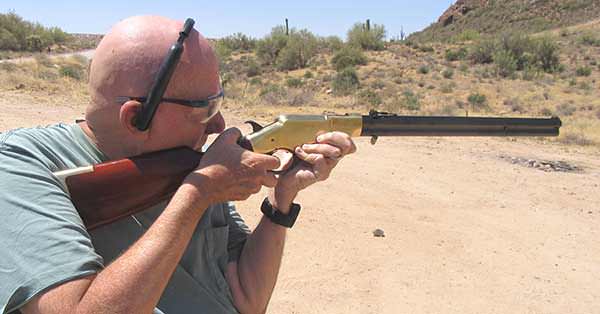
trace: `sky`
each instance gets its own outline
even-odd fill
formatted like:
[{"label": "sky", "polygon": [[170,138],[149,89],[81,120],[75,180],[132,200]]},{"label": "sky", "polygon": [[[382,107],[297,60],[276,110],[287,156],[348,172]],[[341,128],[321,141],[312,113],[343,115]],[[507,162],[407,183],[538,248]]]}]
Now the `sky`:
[{"label": "sky", "polygon": [[402,29],[408,34],[422,29],[435,21],[455,0],[430,0],[410,1],[406,0],[386,1],[371,0],[361,1],[322,0],[286,1],[225,1],[174,0],[168,1],[114,0],[92,1],[66,1],[0,0],[0,13],[7,13],[13,11],[27,20],[41,23],[45,26],[57,26],[70,33],[88,33],[103,34],[110,30],[111,25],[129,16],[146,14],[161,15],[180,20],[190,17],[196,21],[195,28],[208,38],[218,38],[239,32],[255,37],[261,37],[269,33],[273,26],[283,24],[285,17],[289,19],[290,27],[305,28],[321,36],[337,35],[344,38],[347,31],[354,23],[370,19],[371,23],[382,24],[386,27],[388,38],[399,36]]}]

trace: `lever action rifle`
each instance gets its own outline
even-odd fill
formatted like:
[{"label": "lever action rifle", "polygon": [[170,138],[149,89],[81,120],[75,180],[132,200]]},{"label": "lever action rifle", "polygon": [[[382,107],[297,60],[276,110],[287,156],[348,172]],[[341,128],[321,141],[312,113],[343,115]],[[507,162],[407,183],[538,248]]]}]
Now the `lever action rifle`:
[{"label": "lever action rifle", "polygon": [[[339,131],[346,133],[353,137],[369,136],[373,145],[379,136],[557,136],[562,125],[559,118],[448,117],[442,116],[404,116],[374,111],[367,115],[283,115],[264,127],[253,121],[247,121],[253,127],[253,132],[240,138],[238,144],[246,149],[259,153],[269,154],[279,149],[292,151],[299,145],[313,142],[317,135],[324,132]],[[81,168],[65,170],[54,173],[69,193],[74,204],[88,229],[93,229],[141,211],[170,198],[181,184],[185,177],[198,166],[202,154],[188,148],[175,148],[167,150],[155,152]]]}]

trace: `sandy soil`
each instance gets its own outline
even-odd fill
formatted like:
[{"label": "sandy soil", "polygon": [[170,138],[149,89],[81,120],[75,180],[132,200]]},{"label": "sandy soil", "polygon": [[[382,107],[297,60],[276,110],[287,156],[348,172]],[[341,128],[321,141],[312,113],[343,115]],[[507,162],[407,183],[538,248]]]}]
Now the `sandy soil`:
[{"label": "sandy soil", "polygon": [[[597,148],[573,148],[527,140],[447,138],[383,138],[373,147],[363,138],[357,140],[359,151],[342,161],[329,180],[302,193],[298,199],[304,208],[295,228],[290,231],[280,276],[268,313],[597,313],[600,309],[600,162]],[[28,99],[26,105],[17,105],[6,92],[0,99],[3,112],[0,118],[0,131],[18,127],[73,120],[83,115],[83,105],[68,106],[57,104],[46,106],[38,99]],[[584,169],[575,173],[548,172],[514,163],[499,156],[521,157],[527,159],[565,161]],[[259,220],[259,203],[264,194],[260,193],[247,201],[237,204],[242,214],[252,226]],[[377,228],[385,230],[385,237],[374,237],[372,231]],[[230,124],[238,125],[241,120],[230,119]]]}]

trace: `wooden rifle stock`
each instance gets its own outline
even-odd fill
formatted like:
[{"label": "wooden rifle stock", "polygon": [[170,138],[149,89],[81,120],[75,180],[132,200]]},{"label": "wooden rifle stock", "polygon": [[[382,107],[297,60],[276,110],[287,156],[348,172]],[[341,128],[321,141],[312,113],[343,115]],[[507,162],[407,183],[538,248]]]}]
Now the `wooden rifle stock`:
[{"label": "wooden rifle stock", "polygon": [[91,166],[78,171],[69,170],[55,174],[67,187],[73,203],[76,207],[87,229],[91,230],[144,210],[160,202],[168,199],[172,196],[188,174],[196,168],[201,158],[202,154],[187,148],[176,148],[168,150],[161,151]]}]

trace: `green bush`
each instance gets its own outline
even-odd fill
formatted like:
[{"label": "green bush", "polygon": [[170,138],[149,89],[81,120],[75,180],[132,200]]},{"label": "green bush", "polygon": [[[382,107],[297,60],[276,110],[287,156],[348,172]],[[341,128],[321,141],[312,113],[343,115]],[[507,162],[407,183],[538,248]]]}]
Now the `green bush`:
[{"label": "green bush", "polygon": [[383,50],[385,47],[384,41],[386,34],[384,25],[372,24],[370,30],[367,30],[364,24],[360,23],[356,23],[348,32],[347,37],[347,41],[349,45],[360,48],[364,50]]},{"label": "green bush", "polygon": [[20,16],[13,12],[4,14],[0,14],[0,49],[7,50],[13,50],[41,51],[54,44],[63,44],[72,38],[59,28],[55,27],[47,28],[38,23],[34,23],[23,20]]},{"label": "green bush", "polygon": [[468,52],[466,48],[462,47],[457,50],[448,49],[445,53],[445,59],[450,62],[454,61],[463,60],[467,57]]},{"label": "green bush", "polygon": [[370,89],[365,89],[367,90],[362,90],[358,95],[359,98],[361,102],[365,102],[371,106],[377,106],[381,104],[382,100],[380,96],[374,91]]},{"label": "green bush", "polygon": [[430,68],[426,65],[423,65],[418,68],[418,73],[423,74],[428,74],[430,72]]},{"label": "green bush", "polygon": [[333,57],[331,62],[334,68],[338,71],[340,71],[349,66],[366,65],[367,63],[367,59],[363,52],[356,48],[347,46],[337,52]]},{"label": "green bush", "polygon": [[474,109],[478,109],[482,108],[487,107],[487,98],[485,95],[477,93],[473,93],[468,96],[467,101],[471,104]]},{"label": "green bush", "polygon": [[276,61],[276,65],[279,70],[293,70],[307,67],[311,59],[317,54],[318,42],[316,37],[312,33],[305,29],[298,31],[292,29],[289,33],[289,37],[285,45],[278,54]]},{"label": "green bush", "polygon": [[335,93],[342,95],[346,95],[352,92],[360,85],[358,77],[356,70],[352,67],[347,67],[336,74],[336,75],[332,82],[332,87]]},{"label": "green bush", "polygon": [[469,57],[471,61],[477,64],[488,64],[493,62],[493,58],[495,51],[496,53],[497,46],[496,42],[492,40],[482,40],[473,46],[471,51]]},{"label": "green bush", "polygon": [[253,77],[261,74],[261,69],[255,58],[251,57],[246,60],[246,73],[247,77]]},{"label": "green bush", "polygon": [[496,54],[501,54],[500,58],[503,58],[504,66],[507,66],[506,62],[512,63],[513,60],[516,66],[515,71],[519,70],[520,71],[524,69],[526,65],[532,61],[531,52],[535,51],[535,42],[530,37],[519,34],[505,34],[499,38]]},{"label": "green bush", "polygon": [[512,77],[518,68],[518,62],[512,53],[506,50],[502,50],[494,53],[494,61],[496,68],[496,74],[502,77]]},{"label": "green bush", "polygon": [[256,48],[256,40],[242,33],[238,32],[239,33],[232,34],[216,41],[229,49],[229,50],[234,51],[250,51]]},{"label": "green bush", "polygon": [[343,48],[344,46],[342,39],[337,36],[328,36],[326,37],[319,37],[319,47],[330,52],[335,52]]},{"label": "green bush", "polygon": [[259,77],[253,77],[249,80],[249,84],[252,85],[261,85],[262,83],[262,79]]},{"label": "green bush", "polygon": [[265,64],[274,65],[281,50],[287,45],[288,37],[285,32],[285,28],[282,26],[277,26],[272,29],[270,34],[261,39],[257,41],[256,46],[256,54],[259,59]]},{"label": "green bush", "polygon": [[418,95],[414,94],[411,90],[406,90],[403,94],[403,98],[401,103],[401,107],[404,109],[412,111],[416,111],[420,110],[420,103]]},{"label": "green bush", "polygon": [[590,46],[600,46],[600,38],[593,33],[589,32],[585,32],[579,39],[580,43]]},{"label": "green bush", "polygon": [[477,40],[481,37],[479,33],[479,32],[476,31],[471,29],[466,29],[468,30],[465,30],[461,33],[455,36],[454,35],[453,41],[458,42],[470,41]]},{"label": "green bush", "polygon": [[454,70],[450,68],[447,69],[442,72],[442,76],[446,79],[452,79],[454,74]]},{"label": "green bush", "polygon": [[536,62],[541,69],[547,73],[551,73],[555,72],[559,69],[560,65],[559,52],[559,48],[557,44],[550,37],[545,37],[538,40],[535,45],[534,57]]},{"label": "green bush", "polygon": [[80,65],[72,64],[64,64],[59,67],[59,73],[63,76],[72,78],[76,80],[81,80],[83,79],[85,75],[85,71]]},{"label": "green bush", "polygon": [[309,79],[314,77],[313,73],[310,71],[306,71],[303,76],[304,78]]},{"label": "green bush", "polygon": [[556,108],[556,113],[560,116],[570,116],[574,114],[577,110],[577,109],[574,105],[567,103],[562,103],[564,104],[557,105]]},{"label": "green bush", "polygon": [[292,77],[288,77],[286,80],[286,86],[289,87],[294,88],[298,88],[302,86],[303,85],[303,81],[299,78]]},{"label": "green bush", "polygon": [[579,76],[590,76],[592,72],[592,70],[590,67],[586,66],[581,66],[583,67],[578,67],[576,70],[576,75]]}]

